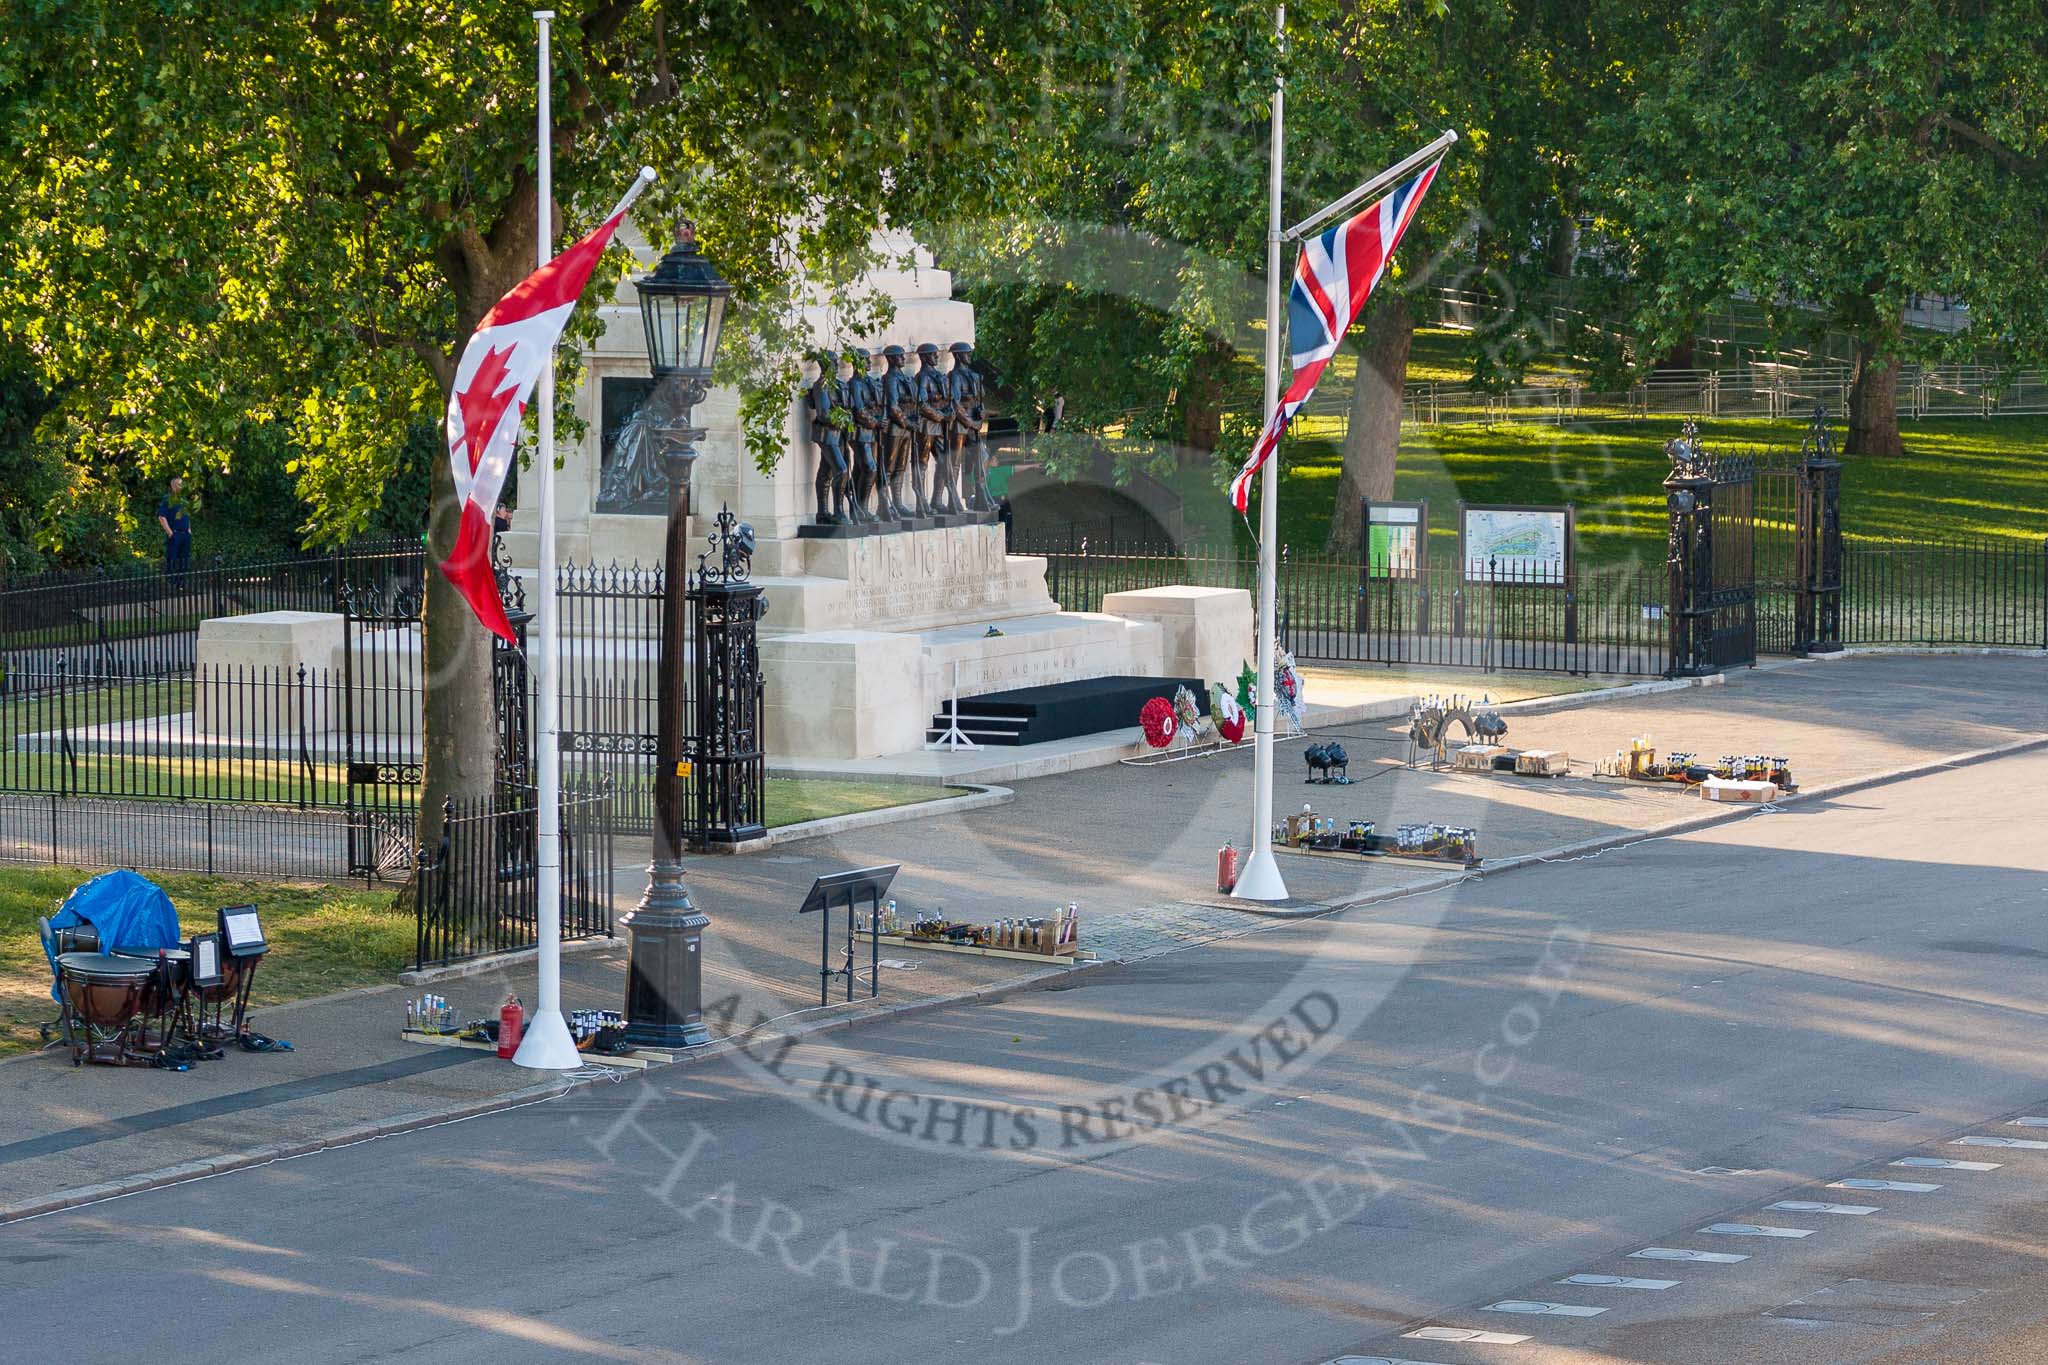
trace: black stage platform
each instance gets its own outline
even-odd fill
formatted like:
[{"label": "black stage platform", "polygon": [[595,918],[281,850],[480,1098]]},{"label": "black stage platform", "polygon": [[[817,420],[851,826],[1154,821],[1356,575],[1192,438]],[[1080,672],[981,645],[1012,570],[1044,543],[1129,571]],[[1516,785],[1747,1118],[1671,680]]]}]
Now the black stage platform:
[{"label": "black stage platform", "polygon": [[[1203,715],[1209,712],[1207,686],[1195,678],[1155,678],[1119,675],[963,697],[959,700],[960,728],[974,743],[990,746],[1017,746],[1077,737],[1136,726],[1141,706],[1152,697],[1172,698],[1178,686],[1189,686]],[[935,717],[927,739],[937,739],[947,728],[948,718],[943,711]]]}]

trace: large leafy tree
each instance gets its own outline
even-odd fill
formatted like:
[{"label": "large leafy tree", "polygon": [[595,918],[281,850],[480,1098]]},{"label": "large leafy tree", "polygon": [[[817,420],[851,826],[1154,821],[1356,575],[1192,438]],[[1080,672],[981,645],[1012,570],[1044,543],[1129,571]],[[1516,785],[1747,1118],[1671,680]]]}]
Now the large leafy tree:
[{"label": "large leafy tree", "polygon": [[[372,6],[286,0],[10,0],[0,70],[0,292],[0,341],[19,345],[73,441],[147,467],[223,464],[252,422],[286,429],[310,539],[336,539],[368,524],[418,422],[439,419],[460,345],[492,302],[533,267],[536,251],[533,24],[527,3],[396,0]],[[554,232],[585,229],[646,161],[663,174],[635,214],[653,237],[685,212],[738,290],[723,377],[743,386],[757,454],[768,459],[794,369],[785,321],[793,291],[852,279],[879,224],[951,217],[999,202],[1023,184],[1032,108],[1070,28],[1062,6],[747,4],[732,0],[560,0],[555,28]],[[426,821],[443,796],[484,790],[492,765],[487,637],[439,575],[430,575],[425,609]],[[451,477],[435,459],[428,547],[438,559],[455,535]]]},{"label": "large leafy tree", "polygon": [[1445,6],[1406,0],[1312,0],[1289,7],[1285,50],[1275,40],[1272,5],[1163,2],[1127,14],[1112,51],[1088,68],[1094,78],[1065,90],[1067,116],[1054,128],[1066,174],[1039,205],[1038,219],[991,234],[963,267],[1000,377],[1040,403],[1058,394],[1072,434],[1038,444],[1062,472],[1080,473],[1086,451],[1106,446],[1126,469],[1218,456],[1219,475],[1243,454],[1258,424],[1268,116],[1274,71],[1288,75],[1286,213],[1291,222],[1452,125],[1463,135],[1353,342],[1360,360],[1332,542],[1355,544],[1357,498],[1391,493],[1406,363],[1423,285],[1456,281],[1486,289],[1499,308],[1470,342],[1484,382],[1516,378],[1526,357],[1516,337],[1526,308],[1541,301],[1546,242],[1560,231],[1575,173],[1569,149],[1584,84],[1570,63],[1584,61],[1587,24],[1581,8],[1491,1]]},{"label": "large leafy tree", "polygon": [[1289,178],[1306,193],[1308,209],[1451,126],[1460,134],[1390,270],[1369,302],[1355,341],[1358,359],[1329,544],[1348,551],[1358,548],[1360,500],[1392,496],[1410,344],[1428,290],[1454,284],[1490,299],[1488,316],[1466,337],[1478,385],[1495,387],[1519,379],[1529,358],[1526,319],[1547,304],[1554,245],[1565,235],[1577,189],[1577,137],[1593,87],[1587,78],[1593,36],[1583,5],[1532,0],[1478,0],[1435,7],[1394,0],[1334,0],[1305,12],[1290,65]]},{"label": "large leafy tree", "polygon": [[[1847,451],[1878,455],[1898,453],[1897,382],[1901,361],[1989,345],[2017,363],[2048,355],[2048,260],[2048,9],[2011,0],[1919,0],[1880,6],[1833,0],[1694,0],[1651,29],[1631,68],[1630,99],[1604,123],[1588,158],[1600,184],[1605,225],[1623,244],[1642,357],[1660,354],[1688,337],[1697,318],[1731,291],[1745,291],[1763,304],[1781,335],[1843,330],[1855,340]],[[1957,293],[1972,305],[1976,326],[1957,339],[1907,333],[1901,315],[1913,293]]]}]

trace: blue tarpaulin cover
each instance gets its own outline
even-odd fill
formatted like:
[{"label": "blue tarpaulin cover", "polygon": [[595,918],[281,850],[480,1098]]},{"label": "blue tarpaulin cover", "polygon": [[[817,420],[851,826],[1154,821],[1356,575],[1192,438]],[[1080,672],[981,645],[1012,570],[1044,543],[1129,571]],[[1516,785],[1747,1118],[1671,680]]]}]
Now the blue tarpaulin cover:
[{"label": "blue tarpaulin cover", "polygon": [[[150,949],[179,947],[182,942],[177,913],[168,895],[155,883],[133,871],[119,870],[104,873],[75,888],[49,923],[54,930],[89,922],[97,930],[102,952],[116,947]],[[57,967],[52,957],[53,998],[62,999],[56,981]]]}]

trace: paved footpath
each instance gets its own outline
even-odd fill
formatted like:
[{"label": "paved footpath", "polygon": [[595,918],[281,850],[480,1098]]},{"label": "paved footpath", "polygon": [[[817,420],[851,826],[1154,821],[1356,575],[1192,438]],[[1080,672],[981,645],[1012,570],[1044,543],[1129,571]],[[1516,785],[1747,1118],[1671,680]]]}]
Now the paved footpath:
[{"label": "paved footpath", "polygon": [[[900,863],[895,892],[903,908],[990,916],[1039,914],[1072,900],[1082,906],[1084,943],[1105,959],[1135,960],[1214,939],[1303,929],[1231,906],[1213,892],[1214,851],[1228,838],[1243,842],[1251,755],[1238,753],[1157,767],[1118,766],[1018,783],[1014,803],[783,845],[771,853],[691,860],[692,892],[715,921],[707,944],[706,999],[720,1004],[715,1032],[747,1031],[750,1047],[782,1033],[1099,972],[892,948],[878,1000],[816,1012],[818,923],[794,912],[815,875],[848,867]],[[419,1047],[396,1037],[406,990],[395,985],[262,1012],[258,1027],[299,1045],[292,1055],[236,1056],[186,1074],[71,1067],[55,1053],[0,1063],[0,1216],[44,1205],[84,1186],[104,1194],[171,1167],[192,1176],[561,1088],[485,1055]],[[1727,684],[1595,700],[1564,696],[1510,712],[1510,743],[1567,750],[1584,761],[1646,731],[1663,748],[1786,755],[1809,790],[2048,735],[2048,665],[2028,659],[1891,657],[1779,665],[1736,675]],[[1282,748],[1278,808],[1288,810],[1296,792],[1329,815],[1380,821],[1439,820],[1475,826],[1489,862],[1684,825],[1712,813],[1678,789],[1478,777],[1403,769],[1400,725],[1373,722],[1338,731],[1352,754],[1352,787],[1296,786],[1298,745]],[[1286,856],[1282,863],[1297,912],[1403,894],[1443,882],[1445,868],[1390,860],[1359,862]],[[615,1007],[624,995],[623,944],[566,959],[565,1004]],[[469,1013],[491,1010],[509,987],[531,1000],[530,967],[435,986]],[[631,904],[638,878],[628,868],[619,878],[621,909]]]}]

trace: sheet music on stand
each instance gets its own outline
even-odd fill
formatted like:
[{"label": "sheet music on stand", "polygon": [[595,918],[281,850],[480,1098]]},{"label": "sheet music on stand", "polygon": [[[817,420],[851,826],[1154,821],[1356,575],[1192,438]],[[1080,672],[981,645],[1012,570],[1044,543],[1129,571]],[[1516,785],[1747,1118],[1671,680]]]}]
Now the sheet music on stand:
[{"label": "sheet music on stand", "polygon": [[[836,977],[845,977],[845,1002],[853,1001],[856,976],[854,953],[859,933],[856,906],[864,898],[869,904],[871,929],[880,929],[879,907],[901,865],[887,865],[844,871],[817,877],[797,913],[821,912],[820,1006],[830,1003],[831,981]],[[831,967],[831,911],[842,901],[845,907],[847,936],[841,967]],[[879,996],[879,933],[871,933],[870,998]]]}]

